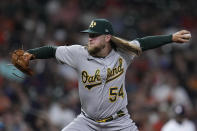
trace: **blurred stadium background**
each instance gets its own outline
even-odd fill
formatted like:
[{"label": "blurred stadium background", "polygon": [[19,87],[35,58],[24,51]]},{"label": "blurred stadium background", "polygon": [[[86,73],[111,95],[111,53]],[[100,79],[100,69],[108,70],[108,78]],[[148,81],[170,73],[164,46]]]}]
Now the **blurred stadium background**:
[{"label": "blurred stadium background", "polygon": [[[10,52],[18,48],[29,49],[49,44],[52,45],[58,45],[85,44],[87,41],[87,36],[79,33],[81,30],[86,29],[93,18],[106,18],[112,22],[116,35],[131,40],[137,38],[151,35],[168,34],[173,33],[181,29],[186,29],[192,32],[192,39],[189,44],[182,45],[170,44],[160,48],[144,52],[142,56],[135,59],[135,60],[129,68],[127,73],[126,86],[129,102],[128,107],[131,117],[137,124],[141,131],[159,131],[165,122],[174,116],[171,112],[173,105],[178,104],[183,104],[186,108],[187,117],[197,125],[197,43],[197,17],[196,0],[97,0],[1,0],[0,3],[0,131],[57,131],[66,125],[76,117],[80,112],[80,105],[77,88],[77,77],[72,68],[59,65],[55,59],[47,60],[40,60],[32,61],[31,64],[36,73],[33,77],[26,77],[12,66],[9,66],[10,62]],[[14,76],[13,73],[21,76],[21,78]]]}]

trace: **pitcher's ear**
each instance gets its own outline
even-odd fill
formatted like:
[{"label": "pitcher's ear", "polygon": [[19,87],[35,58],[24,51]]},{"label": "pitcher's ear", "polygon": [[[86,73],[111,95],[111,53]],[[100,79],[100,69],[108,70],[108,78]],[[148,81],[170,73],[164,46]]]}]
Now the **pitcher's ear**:
[{"label": "pitcher's ear", "polygon": [[109,34],[105,35],[105,38],[106,42],[110,42],[111,38],[111,36],[112,35]]}]

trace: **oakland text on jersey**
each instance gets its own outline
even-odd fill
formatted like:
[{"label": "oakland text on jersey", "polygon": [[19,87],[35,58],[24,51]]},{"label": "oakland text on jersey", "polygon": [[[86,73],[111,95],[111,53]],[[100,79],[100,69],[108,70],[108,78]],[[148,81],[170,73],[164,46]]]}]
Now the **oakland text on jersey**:
[{"label": "oakland text on jersey", "polygon": [[119,63],[118,67],[113,68],[112,71],[109,67],[107,70],[107,78],[106,83],[111,81],[117,78],[124,72],[124,68],[122,66],[122,58],[119,58]]},{"label": "oakland text on jersey", "polygon": [[[95,72],[95,74],[91,76],[92,75],[89,75],[87,71],[82,71],[81,76],[82,74],[82,81],[85,85],[86,83],[85,88],[86,88],[90,90],[91,89],[94,87],[99,85],[102,84],[100,73],[100,71],[98,68]],[[123,74],[124,70],[123,66],[121,65],[123,65],[123,61],[122,58],[119,58],[119,62],[118,66],[113,68],[113,69],[108,68],[107,70],[107,74],[106,83],[111,81],[117,78]]]},{"label": "oakland text on jersey", "polygon": [[82,81],[85,85],[88,81],[89,85],[88,83],[85,87],[89,89],[90,89],[101,84],[102,82],[101,83],[100,71],[101,70],[97,69],[94,75],[94,76],[89,75],[87,71],[82,71]]}]

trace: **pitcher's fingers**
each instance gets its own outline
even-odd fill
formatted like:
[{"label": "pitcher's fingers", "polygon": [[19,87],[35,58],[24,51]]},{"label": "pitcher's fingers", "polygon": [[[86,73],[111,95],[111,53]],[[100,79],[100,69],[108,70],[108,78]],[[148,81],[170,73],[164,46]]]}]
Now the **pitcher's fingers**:
[{"label": "pitcher's fingers", "polygon": [[181,29],[180,34],[190,34],[190,32],[186,30],[182,30]]},{"label": "pitcher's fingers", "polygon": [[190,39],[191,38],[191,34],[185,34],[181,36],[181,38],[186,39]]},{"label": "pitcher's fingers", "polygon": [[179,38],[178,41],[179,39],[179,43],[188,43],[189,41],[189,39],[187,39]]}]

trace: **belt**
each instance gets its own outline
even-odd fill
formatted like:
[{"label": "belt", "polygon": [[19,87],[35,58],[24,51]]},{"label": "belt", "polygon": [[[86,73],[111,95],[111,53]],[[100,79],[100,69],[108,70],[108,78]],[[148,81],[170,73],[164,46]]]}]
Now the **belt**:
[{"label": "belt", "polygon": [[84,116],[96,122],[102,123],[111,121],[117,118],[117,117],[121,117],[125,115],[125,113],[121,110],[119,111],[115,114],[106,118],[98,120],[95,120],[86,115],[85,112],[81,111]]}]

